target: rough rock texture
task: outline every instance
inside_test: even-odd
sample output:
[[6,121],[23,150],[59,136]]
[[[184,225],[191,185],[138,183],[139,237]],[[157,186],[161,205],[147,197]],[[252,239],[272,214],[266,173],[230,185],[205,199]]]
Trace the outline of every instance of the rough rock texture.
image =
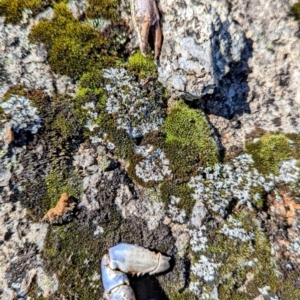
[[300,79],[299,60],[300,47],[298,33],[298,24],[290,14],[291,1],[260,1],[256,2],[246,1],[172,1],[162,0],[159,5],[162,15],[162,20],[164,39],[160,61],[159,78],[170,90],[187,99],[199,99],[198,103],[209,115],[210,120],[220,134],[222,143],[226,148],[243,146],[247,134],[260,127],[270,131],[299,132],[299,113],[300,89],[298,83]]
[[51,18],[52,16],[51,11],[47,10],[46,12],[40,15],[34,20],[26,18],[26,14],[24,14],[24,19],[22,24],[18,25],[4,24],[4,17],[0,17],[0,83],[2,83],[0,87],[0,99],[9,88],[9,87],[20,84],[29,89],[41,89],[50,95],[54,90],[62,93],[66,92],[72,94],[76,91],[76,86],[73,84],[71,79],[64,76],[58,76],[52,73],[47,61],[47,53],[43,46],[39,45],[29,44],[28,35],[32,26],[36,23],[39,18]]
[[[138,72],[129,68],[125,56],[100,69],[91,67],[80,80],[80,89],[75,98],[76,87],[71,79],[53,74],[47,62],[48,55],[42,45],[30,44],[27,37],[31,26],[41,18],[52,19],[54,10],[50,7],[33,19],[29,12],[23,13],[23,20],[17,25],[6,24],[0,19],[0,203],[0,297],[7,299],[99,299],[103,293],[99,263],[109,248],[120,242],[134,243],[172,256],[172,266],[168,273],[156,277],[129,278],[138,300],[193,299],[270,299],[275,300],[300,299],[300,265],[299,248],[300,200],[299,135],[265,134],[260,130],[252,143],[247,144],[242,154],[237,155],[249,134],[258,127],[286,132],[299,132],[299,48],[298,25],[289,14],[291,1],[249,1],[161,0],[158,4],[161,14],[164,40],[159,67],[159,80],[170,90],[170,104],[181,96],[187,101],[181,103],[189,113],[167,122],[165,112],[170,116],[175,105],[165,108],[166,93],[154,76],[140,83],[142,67]],[[64,192],[70,195],[76,204],[72,209],[72,216],[55,225],[42,223],[41,219]],[[67,4],[75,19],[102,29],[112,23],[102,18],[85,20],[86,1],[72,0]],[[204,147],[216,131],[228,152],[227,161],[217,163],[218,149]],[[205,122],[201,147],[197,148],[189,138],[202,139],[201,135],[185,132],[196,127],[203,117]],[[22,95],[13,95],[2,101],[5,92],[17,84],[27,89]],[[128,2],[122,1],[122,17],[130,20]],[[204,112],[217,130],[208,128]],[[139,44],[133,30],[131,47]],[[6,137],[7,129],[12,128],[14,135]],[[166,147],[167,138],[173,143],[171,148]],[[213,164],[204,164],[214,155]],[[24,101],[20,107],[15,99]],[[199,162],[193,158],[200,154]],[[204,113],[198,115],[199,107]]]
[[185,94],[193,98],[199,98],[204,95],[213,93],[214,88],[218,86],[225,75],[229,73],[233,64],[239,62],[242,58],[243,51],[246,45],[244,34],[240,25],[233,21],[229,11],[229,7],[225,1],[216,1],[212,2],[202,1],[161,1],[160,6],[163,26],[164,42],[160,59],[159,76],[159,80],[170,89],[175,91],[179,94]]

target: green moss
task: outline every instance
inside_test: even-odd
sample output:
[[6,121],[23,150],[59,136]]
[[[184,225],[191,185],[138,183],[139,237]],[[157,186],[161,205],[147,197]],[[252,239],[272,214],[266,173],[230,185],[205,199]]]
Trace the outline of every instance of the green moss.
[[81,88],[88,88],[92,90],[100,88],[102,86],[103,74],[103,70],[101,70],[96,68],[94,69],[93,69],[88,72],[84,73],[80,79],[80,81],[79,83]]
[[98,296],[101,285],[100,279],[93,280],[93,275],[96,273],[100,274],[100,262],[105,250],[101,241],[94,237],[91,229],[87,227],[79,226],[76,222],[72,222],[66,225],[57,227],[51,227],[47,234],[46,240],[43,252],[43,256],[48,272],[55,272],[59,281],[58,295],[63,295],[69,299],[78,297],[83,300],[94,299]]
[[285,160],[291,159],[293,156],[293,151],[290,145],[290,141],[285,135],[281,134],[266,134],[260,138],[259,141],[254,143],[252,142],[246,144],[246,152],[251,154],[254,161],[254,166],[261,174],[266,175],[272,173],[277,175],[279,171],[279,163]]
[[300,20],[300,1],[296,2],[291,8],[291,12],[294,16],[297,19],[295,20]]
[[50,208],[56,205],[59,198],[62,193],[66,193],[70,196],[74,198],[79,198],[82,191],[80,181],[76,174],[71,172],[67,170],[63,170],[58,168],[54,168],[48,175],[45,180],[47,189],[47,196],[43,199],[43,203],[45,208],[45,212]]
[[63,2],[67,3],[69,1],[67,0],[0,0],[0,15],[6,17],[5,20],[6,23],[10,23],[15,24],[19,22],[22,18],[22,15],[26,8],[27,9],[31,10],[32,14],[35,15],[40,12],[44,10],[47,6],[52,5],[55,3]]
[[116,20],[119,16],[118,8],[119,6],[119,1],[117,0],[88,0],[89,5],[86,10],[86,13],[88,18],[97,18],[102,17],[106,19],[112,20]]
[[5,21],[8,23],[12,23],[15,24],[19,22],[22,18],[22,14],[25,9],[27,9],[36,10],[41,4],[42,0],[0,0],[0,15],[6,17]]
[[96,45],[101,46],[104,41],[101,41],[100,35],[97,30],[84,23],[81,23],[74,18],[68,8],[64,3],[59,3],[54,6],[54,16],[52,20],[42,20],[31,29],[30,40],[33,42],[43,43],[48,51],[50,65],[55,73],[67,75],[73,78],[79,78],[91,65],[95,64],[96,57],[99,52]]
[[198,298],[192,292],[188,291],[179,292],[176,290],[168,290],[168,299],[171,300],[197,300]]
[[199,112],[188,107],[183,101],[178,101],[172,108],[164,123],[164,134],[165,138],[163,143],[160,138],[160,145],[170,162],[170,167],[172,171],[173,175],[172,179],[166,181],[161,185],[161,189],[163,200],[166,204],[169,203],[171,195],[177,196],[172,191],[178,192],[182,202],[189,213],[193,207],[194,201],[190,196],[191,190],[186,184],[192,175],[196,175],[198,167],[202,166],[206,167],[211,166],[218,162],[218,150],[214,140],[208,123],[204,115]]
[[141,78],[150,77],[157,77],[157,68],[153,59],[154,58],[148,57],[144,57],[141,53],[140,51],[139,51],[129,57],[128,62],[128,71],[136,73],[141,80]]
[[[202,166],[212,166],[218,162],[219,155],[217,146],[215,142],[209,125],[204,115],[199,111],[190,108],[181,100],[174,105],[171,110],[164,123],[164,128],[166,135],[166,144],[172,145],[175,142],[178,148],[178,156],[183,157],[179,152],[185,152],[188,156],[188,147],[191,147],[192,152],[198,151],[198,156]],[[173,154],[176,156],[177,152]],[[173,147],[174,151],[175,147]]]
[[291,273],[286,276],[285,280],[283,280],[280,294],[280,298],[281,300],[300,299],[299,279],[299,273],[296,271],[291,271]]
[[85,23],[81,23],[73,17],[66,4],[60,3],[54,5],[54,16],[52,20],[42,20],[32,28],[29,41],[44,44],[48,52],[48,57],[49,63],[53,71],[59,74],[67,75],[77,80],[86,70],[99,69],[103,66],[110,66],[116,64],[120,42],[116,39],[112,39],[112,36],[120,33],[112,26],[102,33],[99,33],[96,29]]
[[[252,232],[255,236],[253,240],[245,241],[244,242],[237,238],[231,238],[221,233],[219,229],[210,231],[209,236],[208,246],[203,255],[212,258],[215,263],[221,264],[216,273],[217,280],[219,284],[219,300],[233,299],[240,300],[253,299],[260,294],[258,289],[266,286],[270,286],[270,293],[275,294],[279,289],[281,280],[278,274],[276,263],[272,259],[270,243],[263,233],[260,229],[258,224],[255,220],[255,216],[248,212],[244,212],[237,215],[232,216],[241,222],[243,228],[248,232]],[[245,264],[247,262],[253,262],[249,265]],[[238,289],[243,286],[243,289]],[[198,257],[198,253],[195,255]]]
[[184,209],[186,213],[188,216],[191,214],[195,201],[192,196],[193,190],[193,189],[189,187],[187,183],[179,184],[173,183],[175,182],[169,179],[167,179],[161,184],[160,188],[162,201],[164,202],[166,206],[170,203],[170,199],[172,195],[180,199],[179,203],[176,206],[180,209]]

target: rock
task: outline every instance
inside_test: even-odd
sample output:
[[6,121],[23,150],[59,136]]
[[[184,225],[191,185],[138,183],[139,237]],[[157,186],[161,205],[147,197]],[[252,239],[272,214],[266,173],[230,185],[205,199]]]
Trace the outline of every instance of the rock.
[[230,2],[230,7],[226,1],[194,1],[190,0],[174,1],[163,0],[159,2],[164,39],[160,58],[159,79],[175,97],[180,96],[188,100],[197,101],[198,105],[207,112],[210,121],[220,134],[222,144],[227,150],[233,145],[243,148],[246,136],[259,127],[268,131],[299,132],[300,128],[298,103],[300,98],[300,89],[299,85],[300,77],[300,46],[298,36],[298,24],[290,14],[290,1],[259,1],[255,4],[250,1],[235,0]]
[[207,94],[211,94],[225,75],[230,72],[230,65],[241,60],[242,52],[246,45],[243,30],[239,24],[233,20],[229,13],[229,9],[225,1],[200,1],[196,3],[190,0],[180,1],[174,1],[170,5],[170,1],[164,0],[159,2],[159,6],[162,16],[163,32],[164,40],[160,57],[159,74],[159,79],[170,91],[174,92],[178,95],[183,95],[191,99],[198,99]]
[[79,20],[83,17],[85,12],[85,8],[87,4],[86,1],[79,1],[73,0],[68,3],[68,6],[71,12],[75,19]]
[[11,178],[11,172],[7,169],[0,169],[0,187],[3,187],[8,185]]

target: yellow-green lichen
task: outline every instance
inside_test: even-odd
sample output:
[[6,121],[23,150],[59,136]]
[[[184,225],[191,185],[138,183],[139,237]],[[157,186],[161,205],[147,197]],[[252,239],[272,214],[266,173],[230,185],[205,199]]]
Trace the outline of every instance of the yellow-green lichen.
[[290,144],[290,140],[283,134],[268,134],[263,135],[257,142],[251,142],[247,143],[246,148],[246,152],[252,155],[254,162],[254,166],[261,174],[266,175],[272,173],[278,176],[280,162],[290,159],[294,156],[293,154],[294,152]]

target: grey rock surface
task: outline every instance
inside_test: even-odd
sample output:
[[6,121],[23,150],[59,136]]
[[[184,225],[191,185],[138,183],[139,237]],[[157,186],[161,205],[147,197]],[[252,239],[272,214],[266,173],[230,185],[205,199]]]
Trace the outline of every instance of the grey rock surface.
[[290,8],[294,1],[238,1],[175,1],[161,0],[159,5],[162,16],[162,21],[164,40],[160,59],[159,78],[169,90],[189,100],[197,100],[198,105],[207,112],[211,122],[219,133],[223,145],[228,150],[232,147],[243,147],[247,135],[259,127],[269,131],[300,132],[299,117],[300,88],[298,83],[300,79],[300,46],[298,33],[299,28],[297,23],[290,14]]
[[238,62],[242,59],[243,51],[246,45],[244,33],[240,25],[232,19],[229,10],[229,5],[224,1],[190,1],[160,1],[160,9],[162,16],[164,41],[160,58],[159,75],[159,80],[171,90],[191,98],[199,98],[204,95],[213,93],[214,89],[219,86],[220,82],[226,74],[230,73],[231,65]]
[[47,53],[45,49],[42,45],[37,45],[29,43],[28,35],[32,26],[40,19],[52,17],[51,9],[39,15],[34,19],[27,20],[22,24],[18,25],[4,24],[4,17],[0,17],[0,95],[0,100],[9,88],[16,85],[22,85],[26,88],[31,89],[41,89],[50,95],[54,90],[60,93],[68,93],[74,95],[76,87],[70,78],[53,74],[47,62]]

